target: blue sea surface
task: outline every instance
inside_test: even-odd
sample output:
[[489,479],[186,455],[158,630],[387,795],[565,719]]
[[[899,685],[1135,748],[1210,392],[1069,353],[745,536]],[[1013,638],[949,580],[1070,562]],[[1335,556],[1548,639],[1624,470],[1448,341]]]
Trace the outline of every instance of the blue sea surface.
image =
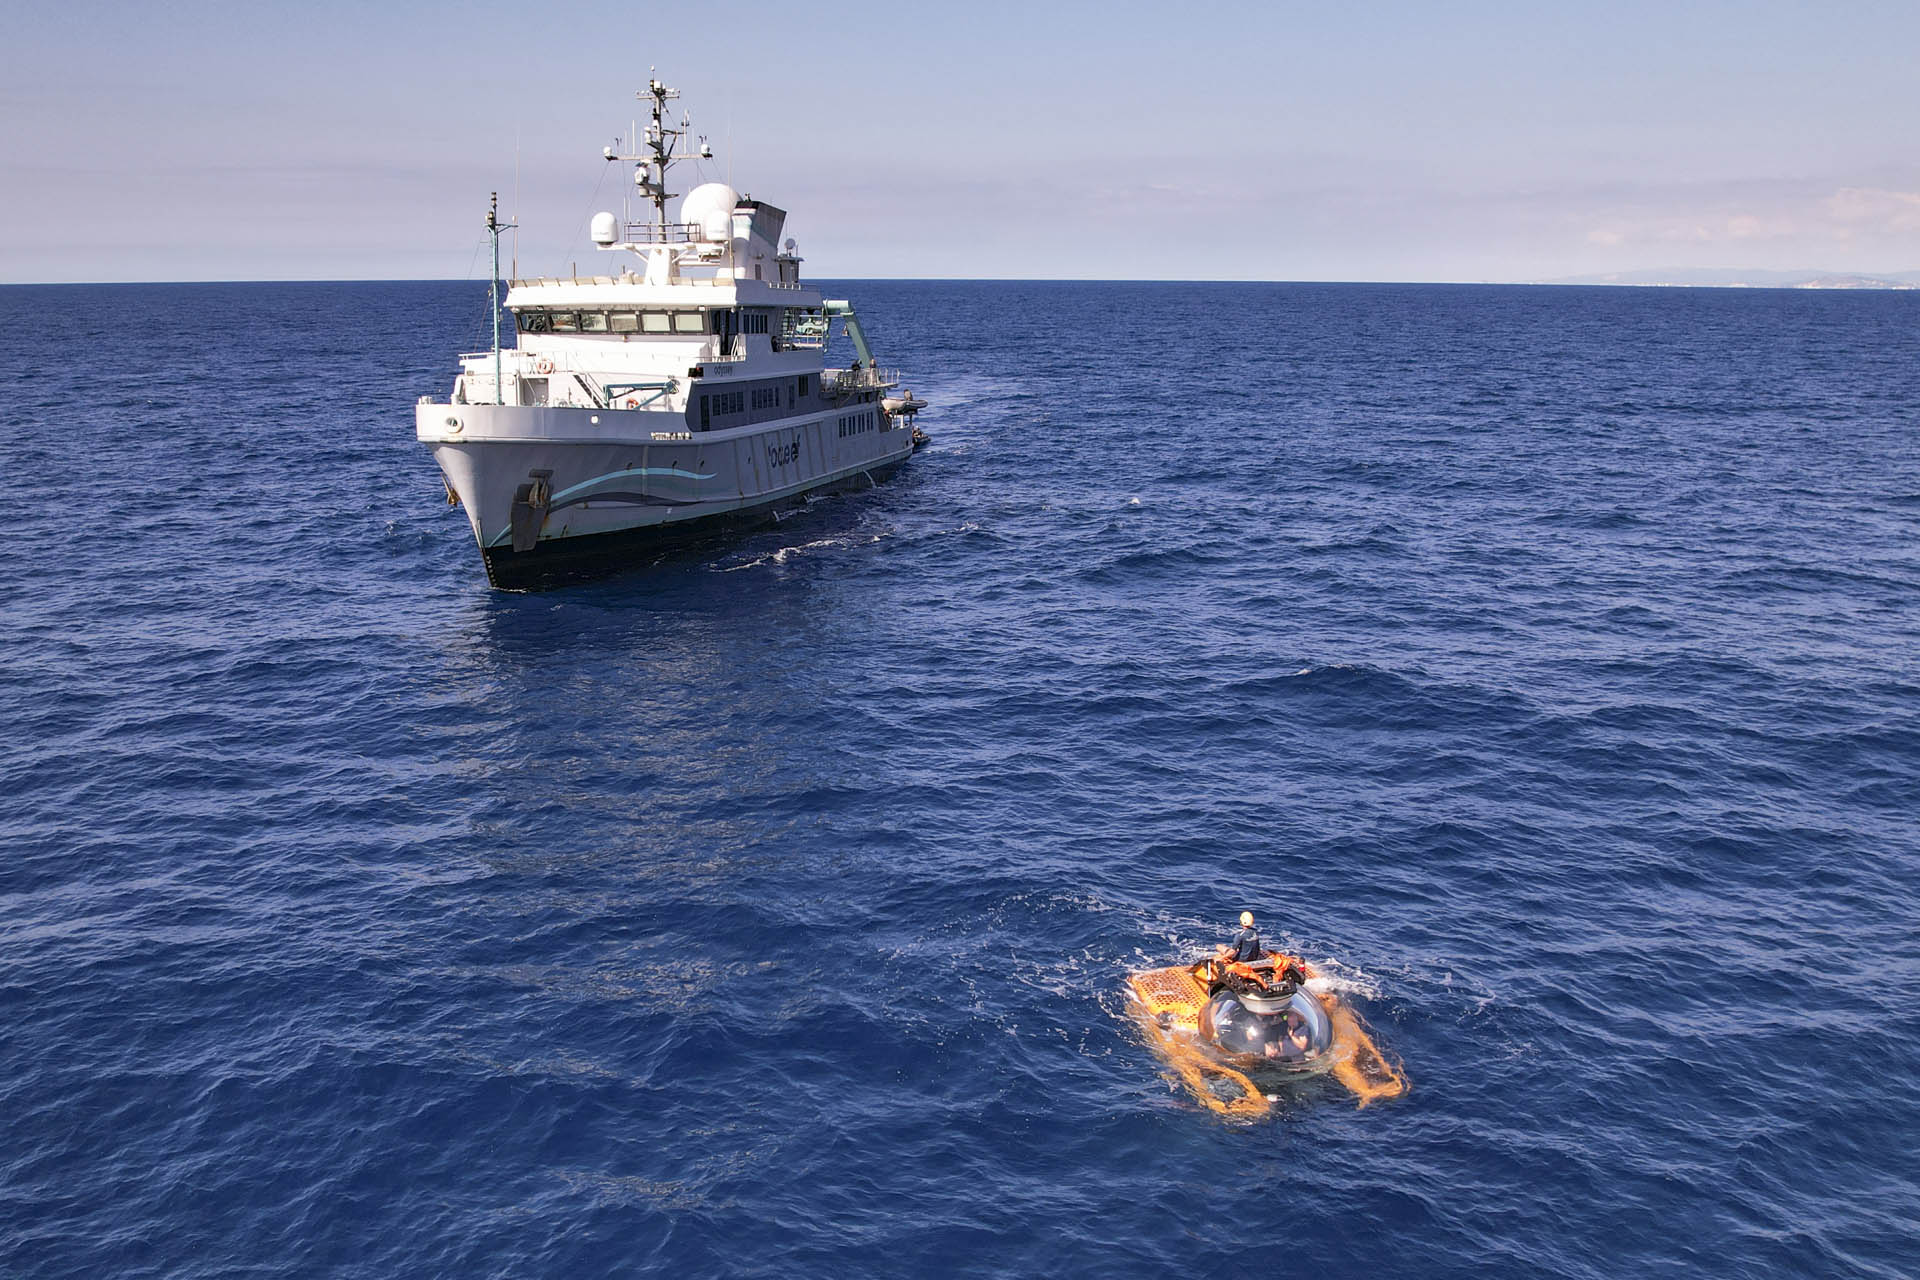
[[[411,423],[416,397],[447,394],[457,352],[485,345],[484,283],[5,287],[0,452],[8,498],[1,565],[0,1274],[27,1277],[561,1276],[1916,1276],[1920,1254],[1920,294],[1385,286],[846,282],[882,353],[928,401],[932,445],[882,489],[818,501],[761,532],[595,584],[543,594],[497,594]],[[1405,1098],[1361,1109],[1329,1078],[1284,1094],[1268,1121],[1227,1123],[1170,1081],[1120,996],[1128,970],[1177,962],[1228,936],[1241,909],[1332,975],[1412,1081]]]

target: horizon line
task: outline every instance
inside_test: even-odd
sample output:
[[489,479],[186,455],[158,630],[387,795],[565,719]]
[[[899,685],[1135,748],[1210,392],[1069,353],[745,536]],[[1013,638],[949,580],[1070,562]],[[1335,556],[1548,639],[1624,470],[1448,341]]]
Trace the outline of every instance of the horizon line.
[[[1605,288],[1673,289],[1677,288],[1849,292],[1920,292],[1920,285],[1904,283],[1808,289],[1806,284],[1682,281],[1598,280],[1588,277],[1524,280],[1465,279],[1435,280],[1329,278],[1218,278],[1053,276],[1009,276],[1005,277],[825,275],[813,278],[820,282],[899,283],[1096,284],[1277,285],[1368,285],[1426,287]],[[315,277],[303,278],[235,277],[198,279],[0,280],[0,288],[32,288],[245,285],[395,284],[481,284],[481,277]],[[1769,271],[1765,274],[1895,281],[1898,276],[1917,275],[1920,271],[1876,272]],[[524,279],[559,279],[564,277],[520,277]],[[590,280],[592,276],[571,277]]]

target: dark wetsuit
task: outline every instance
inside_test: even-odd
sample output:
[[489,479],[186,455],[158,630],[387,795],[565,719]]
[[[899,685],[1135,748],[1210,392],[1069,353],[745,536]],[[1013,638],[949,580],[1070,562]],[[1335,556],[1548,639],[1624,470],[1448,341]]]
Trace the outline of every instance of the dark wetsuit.
[[1242,927],[1231,944],[1234,950],[1227,958],[1229,962],[1250,963],[1261,958],[1262,951],[1258,932],[1253,926]]

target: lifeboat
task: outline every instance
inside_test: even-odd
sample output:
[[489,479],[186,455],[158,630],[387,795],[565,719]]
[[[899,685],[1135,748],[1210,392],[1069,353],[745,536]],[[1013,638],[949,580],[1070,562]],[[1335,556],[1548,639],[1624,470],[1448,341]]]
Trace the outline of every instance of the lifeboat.
[[1402,1095],[1409,1087],[1399,1068],[1381,1053],[1355,1011],[1316,981],[1319,973],[1298,957],[1270,952],[1250,964],[1207,959],[1194,964],[1132,973],[1127,980],[1131,1001],[1157,1051],[1196,1099],[1213,1111],[1230,1116],[1263,1115],[1279,1096],[1269,1090],[1306,1076],[1330,1074],[1357,1098],[1359,1107]]

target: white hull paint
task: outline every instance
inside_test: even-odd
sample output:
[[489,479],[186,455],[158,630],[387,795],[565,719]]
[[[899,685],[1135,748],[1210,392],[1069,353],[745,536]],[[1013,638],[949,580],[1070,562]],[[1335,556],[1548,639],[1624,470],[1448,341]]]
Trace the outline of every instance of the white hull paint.
[[[431,450],[483,550],[510,544],[515,494],[538,472],[547,471],[548,508],[537,537],[543,543],[697,520],[792,498],[898,465],[912,452],[911,430],[902,423],[843,439],[836,435],[837,413],[818,414],[718,432],[687,432],[679,414],[427,403],[416,407],[417,435]],[[661,421],[656,430],[618,430],[637,418]],[[863,406],[888,424],[897,423],[876,406]]]

